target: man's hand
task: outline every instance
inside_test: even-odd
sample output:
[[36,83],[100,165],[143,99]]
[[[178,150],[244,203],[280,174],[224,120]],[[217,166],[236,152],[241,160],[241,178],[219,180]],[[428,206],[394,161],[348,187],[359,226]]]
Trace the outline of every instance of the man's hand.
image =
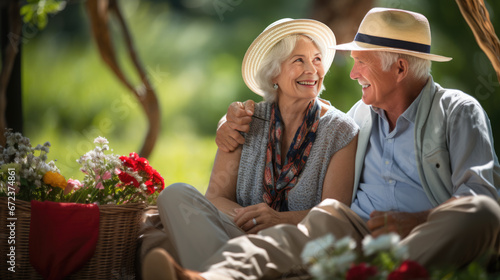
[[400,235],[401,239],[405,238],[415,227],[425,222],[426,222],[428,216],[430,211],[426,211],[414,213],[401,212],[387,211],[374,211],[370,214],[370,218],[367,222],[367,225],[371,232],[371,235],[375,238],[380,235],[392,232],[396,233]]
[[234,102],[229,106],[227,115],[219,123],[216,135],[216,143],[219,148],[220,149],[225,152],[232,152],[240,145],[244,143],[244,137],[238,132],[248,132],[250,128],[250,123],[252,120],[252,116],[254,112],[255,103],[251,100],[247,100],[246,102]]

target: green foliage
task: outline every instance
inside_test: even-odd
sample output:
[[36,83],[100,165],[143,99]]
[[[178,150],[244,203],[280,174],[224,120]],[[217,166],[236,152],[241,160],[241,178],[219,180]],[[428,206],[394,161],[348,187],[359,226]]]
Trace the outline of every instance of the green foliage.
[[66,5],[66,1],[64,0],[60,1],[56,0],[28,0],[27,3],[22,6],[20,10],[20,13],[25,23],[29,23],[41,30],[45,28],[48,22],[48,16],[52,14],[56,14],[64,9]]
[[498,275],[488,274],[486,270],[484,265],[477,262],[473,262],[464,268],[460,269],[436,269],[432,271],[431,279],[450,280],[468,280],[472,279],[477,280],[489,280],[498,279]]

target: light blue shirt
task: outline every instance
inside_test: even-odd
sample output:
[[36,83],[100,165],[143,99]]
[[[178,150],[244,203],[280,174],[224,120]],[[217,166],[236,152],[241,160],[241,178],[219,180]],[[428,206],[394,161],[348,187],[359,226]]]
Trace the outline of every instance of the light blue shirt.
[[417,212],[427,210],[433,207],[421,184],[415,159],[414,128],[418,105],[421,98],[421,93],[397,120],[395,128],[389,132],[389,124],[384,111],[372,106],[373,124],[362,173],[361,174],[360,183],[356,198],[351,206],[352,210],[365,220],[369,219],[370,213],[375,210],[384,211]]

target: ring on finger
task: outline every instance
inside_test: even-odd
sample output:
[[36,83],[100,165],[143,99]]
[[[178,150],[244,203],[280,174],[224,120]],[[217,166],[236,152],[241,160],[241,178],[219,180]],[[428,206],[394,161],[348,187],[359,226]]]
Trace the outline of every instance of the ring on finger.
[[257,224],[257,222],[255,218],[253,218],[252,221],[255,227]]

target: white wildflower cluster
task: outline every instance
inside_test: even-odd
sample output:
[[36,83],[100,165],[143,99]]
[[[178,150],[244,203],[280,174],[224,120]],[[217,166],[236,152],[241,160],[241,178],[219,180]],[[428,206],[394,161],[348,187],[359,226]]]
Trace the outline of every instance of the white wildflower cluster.
[[356,242],[350,237],[345,237],[335,242],[335,238],[331,233],[322,237],[314,240],[307,243],[301,255],[304,264],[309,265],[309,273],[317,279],[323,280],[332,279],[333,276],[344,274],[350,266],[357,258],[356,252],[354,250],[356,247]]
[[311,241],[307,243],[302,252],[301,257],[303,262],[308,268],[309,273],[316,279],[322,280],[331,279],[344,279],[346,273],[353,264],[367,257],[371,257],[376,262],[376,256],[380,254],[389,254],[389,258],[396,262],[408,258],[407,248],[399,244],[400,238],[398,234],[391,233],[380,236],[374,239],[369,234],[362,240],[362,251],[363,255],[358,255],[356,251],[356,243],[354,239],[348,236],[336,241],[332,234],[328,234],[320,238]]
[[383,251],[388,252],[394,255],[398,259],[404,259],[408,258],[408,252],[407,247],[399,245],[400,240],[400,236],[394,233],[385,234],[380,236],[375,239],[370,235],[368,235],[364,238],[362,242],[364,255],[368,257]]
[[94,141],[96,147],[79,158],[77,161],[81,166],[80,170],[85,174],[83,185],[91,185],[99,187],[99,184],[104,184],[108,180],[112,179],[115,170],[122,167],[122,163],[118,155],[112,154],[105,154],[105,152],[110,150],[108,145],[109,143],[105,137],[97,137]]
[[[49,152],[50,144],[48,141],[45,144],[32,147],[29,138],[25,137],[20,133],[15,133],[8,129],[5,133],[6,143],[5,147],[0,146],[0,176],[6,175],[9,168],[14,168],[16,171],[16,180],[18,189],[22,185],[40,188],[42,185],[42,179],[44,174],[49,171],[60,172],[54,161],[47,162],[47,153]],[[1,180],[0,185],[0,189],[2,192],[6,190],[5,184],[6,180]]]

